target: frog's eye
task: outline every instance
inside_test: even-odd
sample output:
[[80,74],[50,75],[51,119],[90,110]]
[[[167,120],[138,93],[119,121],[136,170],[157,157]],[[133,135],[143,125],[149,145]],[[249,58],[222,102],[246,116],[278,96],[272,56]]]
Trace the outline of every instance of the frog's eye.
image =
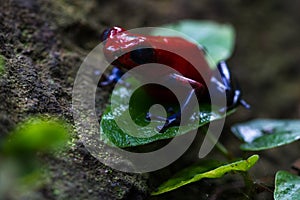
[[107,30],[104,30],[101,36],[101,42],[105,42],[105,40],[106,40],[110,37],[112,37],[116,35],[121,32],[123,32],[126,30],[120,27],[114,26],[114,27],[106,29]]

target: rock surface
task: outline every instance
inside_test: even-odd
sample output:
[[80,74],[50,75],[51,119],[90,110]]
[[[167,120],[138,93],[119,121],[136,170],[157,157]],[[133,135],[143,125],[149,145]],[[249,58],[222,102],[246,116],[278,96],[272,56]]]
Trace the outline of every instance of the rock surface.
[[[60,116],[72,123],[71,103],[72,87],[76,71],[84,57],[84,54],[69,50],[63,45],[64,39],[57,30],[58,26],[53,19],[55,15],[52,11],[54,5],[50,1],[20,0],[3,0],[0,7],[0,53],[5,64],[3,73],[0,79],[0,125],[1,135],[3,139],[15,125],[31,115],[42,114]],[[74,135],[71,147],[64,151],[42,159],[47,167],[47,179],[42,187],[23,196],[15,198],[36,199],[120,199],[132,198],[137,199],[143,197],[147,193],[146,188],[145,177],[139,175],[122,173],[105,166],[92,156],[88,152]]]

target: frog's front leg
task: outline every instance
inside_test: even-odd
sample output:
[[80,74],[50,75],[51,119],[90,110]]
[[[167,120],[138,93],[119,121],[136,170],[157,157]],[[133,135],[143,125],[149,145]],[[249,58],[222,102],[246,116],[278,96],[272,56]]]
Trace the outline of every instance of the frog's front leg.
[[187,123],[188,119],[190,119],[191,115],[191,109],[194,109],[195,105],[191,103],[192,96],[195,95],[195,89],[192,89],[189,93],[183,104],[183,105],[180,111],[177,112],[167,118],[165,123],[164,126],[158,126],[159,132],[165,132],[165,130],[173,126],[177,126],[180,125],[180,122],[185,123]]
[[124,73],[124,72],[117,67],[113,67],[112,71],[111,72],[108,76],[105,76],[106,81],[100,81],[98,85],[101,87],[107,86],[110,85],[117,83],[117,82],[121,81],[123,82],[119,82],[122,84],[125,84],[127,86],[125,82],[123,81],[121,79],[121,78]]

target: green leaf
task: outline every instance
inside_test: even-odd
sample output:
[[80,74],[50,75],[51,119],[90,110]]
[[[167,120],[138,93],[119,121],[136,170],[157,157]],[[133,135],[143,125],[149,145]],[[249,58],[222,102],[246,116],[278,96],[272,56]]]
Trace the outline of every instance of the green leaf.
[[300,139],[300,120],[275,120],[263,119],[254,120],[249,122],[244,123],[235,125],[232,127],[232,131],[235,135],[241,139],[247,143],[242,144],[241,147],[242,150],[253,151],[263,150],[285,145]]
[[[139,133],[144,135],[141,137],[135,137],[128,133],[123,132],[118,126],[115,121],[115,117],[116,118],[124,119],[124,122],[128,119],[122,115],[122,112],[116,112],[112,113],[109,106],[103,115],[101,120],[100,127],[102,135],[102,140],[108,144],[114,145],[122,148],[135,146],[147,144],[159,140],[173,138],[173,137],[185,134],[200,127],[205,125],[210,122],[225,117],[216,112],[211,112],[208,106],[203,105],[201,109],[201,113],[198,114],[202,116],[199,125],[188,125],[182,126],[182,131],[180,132],[178,131],[178,127],[176,126],[168,128],[164,133],[153,135],[156,130],[152,127],[139,127]],[[144,121],[145,115],[141,116],[141,115],[134,119],[137,121]],[[163,124],[158,121],[153,123],[158,125],[156,126],[160,126]],[[149,137],[146,136],[149,135]]]
[[258,155],[254,155],[245,160],[243,160],[231,163],[225,165],[221,165],[215,162],[213,163],[207,163],[203,165],[193,166],[185,169],[176,174],[175,176],[164,183],[160,186],[159,186],[158,190],[152,193],[152,195],[156,195],[164,193],[178,188],[188,184],[194,182],[198,181],[204,178],[217,178],[221,177],[226,173],[234,171],[247,171],[256,163],[259,158],[259,156]]
[[291,174],[285,171],[278,171],[276,174],[275,180],[275,184],[274,199],[277,200],[298,200],[300,196],[300,177],[296,175]]
[[[152,99],[143,89],[138,89],[133,93],[132,97],[128,96],[132,91],[131,87],[121,87],[114,90],[115,96],[110,102],[118,106],[112,111],[110,106],[108,106],[102,116],[100,126],[101,140],[110,145],[123,148],[128,147],[132,147],[147,144],[155,141],[172,138],[189,132],[207,124],[212,121],[214,121],[225,117],[225,115],[220,113],[218,108],[213,108],[209,105],[204,104],[200,105],[200,113],[193,113],[192,117],[199,120],[199,124],[194,123],[181,126],[181,131],[177,131],[179,127],[176,126],[168,128],[164,133],[153,134],[157,131],[157,126],[163,126],[164,122],[160,120],[153,120],[152,125],[148,127],[149,123],[146,119],[146,115],[149,111],[149,109],[153,104],[157,104],[156,100]],[[117,120],[129,131],[125,132],[120,128],[116,122]],[[137,130],[131,128],[130,124],[132,121],[139,126]],[[127,80],[131,85],[136,84],[135,80]],[[123,100],[130,97],[130,103],[129,105]],[[129,110],[131,117],[127,117],[124,113]],[[171,106],[176,109],[176,105],[170,105],[167,102],[166,108]],[[139,133],[138,137],[134,137],[132,133]],[[225,114],[228,115],[234,112],[233,110]]]
[[234,30],[232,26],[228,24],[220,24],[213,21],[206,21],[188,20],[184,20],[176,23],[164,25],[162,28],[167,28],[175,30],[181,33],[177,34],[173,32],[164,31],[160,29],[158,29],[152,33],[155,35],[168,36],[178,36],[182,37],[182,33],[188,36],[186,39],[192,38],[193,40],[190,41],[194,42],[195,41],[202,46],[207,50],[209,55],[215,63],[218,63],[219,61],[228,59],[232,54],[233,48],[234,46],[235,34]]

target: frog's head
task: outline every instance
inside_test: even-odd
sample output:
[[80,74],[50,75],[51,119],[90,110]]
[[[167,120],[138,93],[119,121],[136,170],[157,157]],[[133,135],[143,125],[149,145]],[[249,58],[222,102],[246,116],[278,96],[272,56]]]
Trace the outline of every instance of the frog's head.
[[144,59],[148,54],[142,53],[140,49],[150,47],[145,36],[140,35],[131,33],[120,27],[115,26],[105,30],[102,34],[101,38],[103,46],[103,51],[107,61],[118,67],[123,67],[128,69],[142,63],[135,61],[138,59],[131,59],[136,58],[141,54]]

